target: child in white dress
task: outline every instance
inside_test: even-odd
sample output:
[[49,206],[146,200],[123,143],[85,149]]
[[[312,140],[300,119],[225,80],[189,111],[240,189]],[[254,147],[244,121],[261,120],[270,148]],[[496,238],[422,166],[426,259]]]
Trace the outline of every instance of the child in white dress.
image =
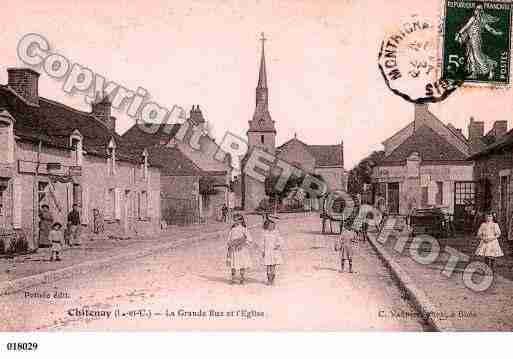
[[251,258],[249,249],[253,242],[245,223],[244,217],[237,213],[234,217],[234,223],[228,235],[227,248],[227,255],[226,262],[227,266],[231,268],[231,284],[235,284],[235,278],[237,270],[240,272],[240,285],[244,284],[245,278],[245,270],[251,267]]
[[279,232],[276,228],[275,222],[267,216],[264,221],[263,226],[263,245],[264,249],[262,254],[266,268],[267,275],[268,281],[268,285],[274,285],[274,281],[276,276],[276,266],[283,263],[282,253],[281,252],[282,248],[283,240]]
[[62,230],[61,232],[62,225],[57,222],[52,225],[52,228],[49,234],[49,239],[51,243],[51,256],[50,261],[54,261],[54,256],[56,261],[60,261],[59,253],[62,251],[62,248],[64,240],[64,236]]
[[499,225],[493,221],[493,217],[492,214],[487,214],[485,222],[480,225],[477,235],[480,240],[481,240],[477,248],[475,253],[476,255],[485,257],[485,263],[489,265],[493,271],[495,259],[504,255],[499,243],[498,239],[501,235],[501,233]]

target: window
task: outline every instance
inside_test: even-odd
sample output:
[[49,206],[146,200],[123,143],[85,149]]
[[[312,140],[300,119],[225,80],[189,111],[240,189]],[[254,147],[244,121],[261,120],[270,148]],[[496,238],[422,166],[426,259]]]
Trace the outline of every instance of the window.
[[71,138],[71,143],[72,153],[73,159],[76,165],[82,165],[82,154],[83,156],[82,141],[81,136],[78,135],[78,132],[74,133]]
[[111,139],[109,142],[107,149],[108,163],[108,174],[112,176],[113,175],[115,175],[116,169],[116,147],[115,142]]
[[429,192],[427,191],[430,189],[426,186],[422,187],[421,188],[421,205],[422,207],[426,207],[428,206]]
[[139,193],[138,198],[138,215],[139,219],[144,219],[148,217],[148,193],[145,191],[143,191]]
[[4,208],[4,192],[6,188],[4,187],[0,184],[0,216],[3,216],[4,214],[5,209]]
[[261,144],[265,144],[264,143],[265,138],[264,135],[261,135],[260,140],[261,140]]
[[443,205],[443,182],[436,182],[437,186],[437,192],[435,196],[435,203],[438,205]]
[[105,218],[109,220],[113,220],[115,217],[115,189],[110,189],[107,191],[107,195],[105,199]]
[[46,189],[50,183],[41,181],[39,182],[38,183],[38,200],[41,205],[42,202],[46,202]]
[[12,163],[14,160],[14,135],[13,130],[12,119],[8,113],[5,116],[3,111],[0,115],[0,163]]
[[141,178],[144,180],[148,178],[148,154],[146,150],[145,149],[142,155],[141,172]]

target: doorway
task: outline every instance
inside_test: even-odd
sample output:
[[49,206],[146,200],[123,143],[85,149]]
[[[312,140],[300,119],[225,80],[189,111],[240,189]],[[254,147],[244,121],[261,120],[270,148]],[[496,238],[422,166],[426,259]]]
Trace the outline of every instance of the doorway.
[[387,194],[388,210],[390,214],[398,214],[399,212],[399,182],[393,182],[387,184]]

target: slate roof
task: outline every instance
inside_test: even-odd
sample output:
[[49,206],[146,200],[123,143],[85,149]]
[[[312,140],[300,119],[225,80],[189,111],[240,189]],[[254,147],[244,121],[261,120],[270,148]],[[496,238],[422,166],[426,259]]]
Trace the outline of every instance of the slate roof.
[[503,136],[501,137],[497,141],[486,147],[481,151],[476,153],[469,157],[469,160],[475,160],[494,153],[501,150],[506,149],[513,147],[513,129],[509,131]]
[[388,155],[380,164],[405,161],[410,156],[412,152],[418,152],[423,161],[462,161],[467,159],[467,156],[449,143],[441,136],[426,125],[423,125],[416,129],[414,133]]
[[[20,140],[34,142],[41,140],[44,145],[66,149],[70,149],[69,139],[74,130],[78,130],[83,137],[83,149],[90,155],[107,157],[107,145],[112,137],[117,144],[116,155],[119,160],[137,163],[141,163],[142,157],[142,152],[137,152],[117,134],[92,114],[75,109],[65,105],[39,96],[39,106],[33,106],[28,104],[9,87],[4,85],[0,85],[0,107],[8,111],[16,121],[14,125],[15,136]],[[154,165],[150,158],[150,164]]]
[[161,124],[155,132],[153,126],[153,124],[148,125],[140,123],[133,126],[122,135],[122,138],[133,147],[140,149],[162,144],[167,144],[170,139],[174,137],[180,128],[181,124]]
[[161,167],[161,175],[166,176],[198,176],[203,174],[200,168],[182,153],[178,148],[168,147],[161,145],[156,145],[148,149],[149,156]]
[[309,145],[303,142],[296,138],[291,139],[278,147],[278,151],[283,150],[289,145],[293,143],[293,141],[302,145],[306,147],[307,151],[315,158],[315,167],[344,167],[343,148],[343,144],[335,145]]

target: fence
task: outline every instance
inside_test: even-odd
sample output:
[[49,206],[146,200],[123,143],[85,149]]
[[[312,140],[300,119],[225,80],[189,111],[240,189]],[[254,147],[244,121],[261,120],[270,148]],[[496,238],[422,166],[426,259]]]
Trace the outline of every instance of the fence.
[[179,225],[183,226],[193,224],[201,223],[202,221],[200,215],[198,199],[194,198],[184,199],[185,198],[166,197],[162,197],[161,200],[162,218],[166,221],[168,225]]

